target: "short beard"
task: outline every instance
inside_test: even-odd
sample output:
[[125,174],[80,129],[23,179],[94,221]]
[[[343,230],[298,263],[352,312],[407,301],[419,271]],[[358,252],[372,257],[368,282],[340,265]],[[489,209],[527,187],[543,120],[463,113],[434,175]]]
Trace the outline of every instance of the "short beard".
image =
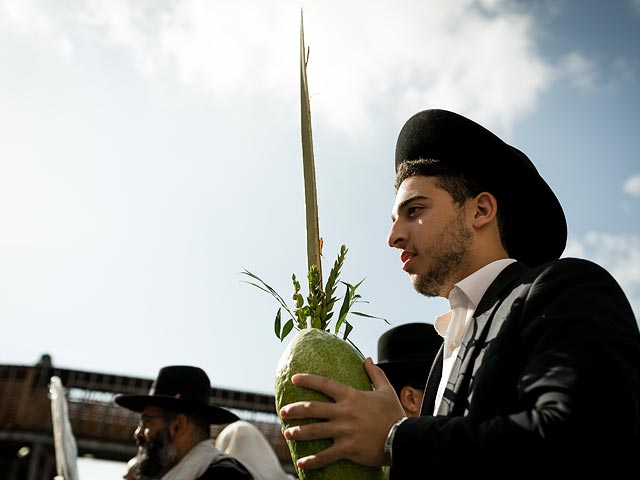
[[425,271],[415,276],[412,280],[415,291],[429,297],[444,296],[449,292],[442,292],[445,286],[452,281],[452,277],[455,273],[468,266],[469,262],[468,257],[473,235],[472,231],[465,226],[464,209],[461,208],[456,216],[444,229],[438,238],[432,244],[432,265]]
[[175,446],[171,441],[168,426],[165,426],[157,435],[154,439],[147,442],[139,446],[138,453],[138,462],[136,468],[136,474],[140,480],[151,480],[160,478],[174,465],[177,458],[177,451]]

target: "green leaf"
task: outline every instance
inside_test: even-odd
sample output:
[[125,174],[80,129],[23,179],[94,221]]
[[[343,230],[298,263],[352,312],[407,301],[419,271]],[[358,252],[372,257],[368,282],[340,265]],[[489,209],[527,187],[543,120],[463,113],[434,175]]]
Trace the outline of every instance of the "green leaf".
[[291,318],[287,324],[291,322],[293,325],[293,321],[296,317],[284,300],[276,291],[259,277],[248,270],[245,269],[240,273],[258,281],[259,283],[251,281],[242,281],[270,294],[278,301],[281,306],[278,310],[274,323],[274,327],[275,333],[278,339],[282,340],[289,332],[280,331],[281,321],[281,309],[284,308],[288,313]]
[[255,279],[260,283],[260,285],[250,281],[243,281],[271,294],[293,318],[293,314],[286,303],[278,293],[258,276],[245,269],[241,274],[243,274]]
[[345,322],[345,330],[343,338],[346,341],[349,334],[352,330],[353,329],[352,325],[348,322]]
[[349,286],[347,286],[347,291],[343,299],[339,314],[338,320],[335,326],[336,335],[342,325],[346,320],[346,318],[349,312],[350,306],[350,299]]
[[379,317],[367,314],[361,312],[353,311],[354,312],[350,312],[354,315],[370,318],[382,320],[386,323],[390,325],[390,321],[389,323],[388,320],[382,317]]
[[282,338],[280,334],[281,326],[281,308],[279,308],[276,315],[274,325],[275,333],[277,337],[278,338],[282,340]]
[[290,319],[285,325],[282,331],[282,334],[280,338],[281,342],[290,333],[293,328],[294,324],[293,320]]
[[[319,232],[317,195],[312,133],[310,103],[307,76],[308,51],[305,53],[304,31],[301,11],[300,40],[300,93],[301,115],[301,131],[303,174],[305,199],[306,226],[307,238],[307,264],[310,269],[314,264],[319,269],[321,265],[321,241]],[[318,272],[321,278],[320,269]]]

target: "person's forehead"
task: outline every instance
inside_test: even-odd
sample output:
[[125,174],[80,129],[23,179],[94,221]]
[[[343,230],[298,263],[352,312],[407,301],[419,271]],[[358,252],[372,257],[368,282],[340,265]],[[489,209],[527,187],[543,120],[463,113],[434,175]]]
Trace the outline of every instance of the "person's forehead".
[[413,176],[406,179],[401,183],[397,191],[395,206],[396,208],[400,207],[409,200],[415,198],[431,198],[447,192],[436,186],[436,177],[418,176]]
[[161,407],[154,405],[149,405],[145,406],[141,413],[142,415],[153,416],[159,415],[163,413],[163,409]]
[[400,185],[398,189],[398,194],[401,191],[405,192],[408,191],[422,191],[427,190],[438,189],[437,184],[437,178],[432,176],[414,175],[416,176],[407,177]]

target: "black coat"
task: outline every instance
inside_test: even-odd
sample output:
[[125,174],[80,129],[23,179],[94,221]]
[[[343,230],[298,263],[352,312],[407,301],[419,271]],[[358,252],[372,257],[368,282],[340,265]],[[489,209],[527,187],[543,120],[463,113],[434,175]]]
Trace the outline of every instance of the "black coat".
[[637,471],[640,464],[640,335],[635,317],[626,296],[612,276],[598,265],[585,260],[565,258],[531,269],[520,263],[510,264],[490,286],[480,302],[462,342],[437,416],[432,416],[435,396],[441,374],[442,350],[435,360],[428,379],[421,417],[407,419],[397,430],[393,445],[392,480],[418,478],[416,472],[426,471],[431,479],[438,474],[465,475],[486,474],[494,477],[569,474],[573,478],[582,473],[595,474],[606,469],[608,474],[628,468]]
[[253,480],[253,477],[241,463],[234,458],[226,457],[210,465],[206,471],[199,477],[195,480]]

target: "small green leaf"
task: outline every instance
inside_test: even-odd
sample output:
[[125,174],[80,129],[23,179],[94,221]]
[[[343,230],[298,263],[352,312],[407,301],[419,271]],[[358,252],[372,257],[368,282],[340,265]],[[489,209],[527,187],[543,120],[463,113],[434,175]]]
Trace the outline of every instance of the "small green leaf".
[[277,337],[278,338],[282,340],[280,333],[281,327],[281,308],[279,308],[276,315],[274,325],[275,333]]
[[353,329],[352,325],[348,322],[345,322],[345,330],[343,338],[346,341],[349,334],[352,330]]
[[285,325],[282,331],[282,334],[280,338],[281,342],[290,333],[293,328],[294,324],[293,320],[290,319]]
[[349,287],[347,287],[347,291],[344,297],[341,308],[339,314],[338,320],[335,327],[335,332],[337,333],[342,325],[346,320],[346,318],[349,312],[350,306],[350,302]]
[[389,323],[388,320],[382,317],[373,316],[371,315],[360,312],[352,311],[354,312],[350,312],[354,315],[370,318],[382,320],[386,323],[390,325],[390,321]]
[[273,288],[264,282],[261,278],[245,269],[241,274],[249,276],[259,281],[260,285],[253,282],[247,281],[243,281],[271,294],[280,304],[291,316],[293,319],[293,314],[284,300]]

